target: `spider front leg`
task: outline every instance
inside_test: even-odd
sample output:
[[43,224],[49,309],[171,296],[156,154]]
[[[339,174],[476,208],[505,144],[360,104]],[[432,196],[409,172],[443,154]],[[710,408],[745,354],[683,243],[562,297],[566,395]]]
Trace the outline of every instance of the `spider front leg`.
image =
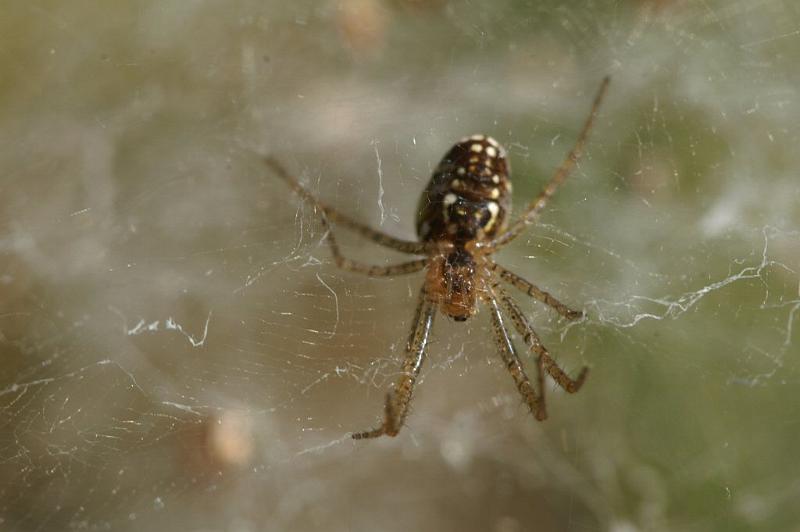
[[539,287],[496,263],[491,262],[488,267],[493,271],[499,274],[501,279],[511,284],[521,291],[549,306],[566,319],[573,320],[583,317],[583,312],[571,309],[562,303],[549,293],[539,288]]
[[502,359],[507,369],[513,378],[519,392],[522,396],[535,418],[540,421],[545,420],[547,416],[543,391],[543,372],[540,362],[537,380],[537,384],[540,391],[539,393],[535,390],[523,367],[503,320],[495,293],[490,289],[486,297],[486,302],[489,307],[495,341]]
[[[503,306],[509,314],[516,329],[528,346],[537,356],[540,373],[543,369],[553,378],[562,389],[569,393],[576,393],[582,386],[588,374],[588,367],[583,367],[577,378],[572,379],[561,369],[549,353],[515,301],[498,286],[494,286],[500,295]],[[542,396],[542,404],[544,404],[544,388],[541,388]],[[540,374],[540,382],[544,379]]]
[[407,415],[413,391],[424,357],[436,309],[435,304],[430,301],[424,288],[420,292],[420,297],[415,316],[412,330],[406,348],[406,354],[400,377],[386,397],[384,417],[384,421],[380,427],[367,431],[352,434],[352,438],[357,439],[375,438],[383,435],[396,436],[403,425]]

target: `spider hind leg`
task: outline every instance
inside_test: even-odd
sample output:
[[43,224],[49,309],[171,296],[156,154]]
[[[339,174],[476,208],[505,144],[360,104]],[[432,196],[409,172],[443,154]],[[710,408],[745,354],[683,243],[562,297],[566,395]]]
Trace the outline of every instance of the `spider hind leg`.
[[595,95],[589,114],[579,134],[573,147],[539,195],[529,204],[524,213],[502,234],[496,237],[491,243],[491,247],[497,250],[509,243],[522,233],[526,227],[536,222],[538,218],[550,199],[571,173],[577,165],[583,153],[586,142],[608,88],[610,77],[606,76],[602,81]]
[[320,201],[317,197],[301,185],[297,179],[287,171],[285,167],[274,157],[267,157],[264,161],[274,174],[286,182],[289,187],[301,198],[315,206],[330,222],[337,223],[348,228],[365,238],[385,247],[409,254],[423,255],[427,253],[427,248],[425,243],[400,239],[383,233],[355,220],[349,216]]

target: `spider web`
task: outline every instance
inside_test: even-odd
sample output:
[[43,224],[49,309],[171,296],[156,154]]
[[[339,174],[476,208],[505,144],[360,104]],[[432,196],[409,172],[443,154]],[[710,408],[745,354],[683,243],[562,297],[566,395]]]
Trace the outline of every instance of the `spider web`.
[[[553,3],[347,0],[343,2],[158,2],[96,7],[40,2],[12,5],[0,20],[0,123],[0,528],[11,530],[529,530],[724,530],[792,530],[800,520],[794,443],[800,430],[796,393],[800,298],[800,200],[797,110],[800,9],[782,1],[598,1],[577,5]],[[573,376],[585,363],[592,368],[584,389],[572,396],[547,383],[550,420],[538,424],[527,411],[494,349],[485,310],[465,324],[438,317],[407,425],[396,439],[354,443],[348,435],[378,423],[386,390],[396,378],[422,277],[367,279],[335,269],[317,215],[263,167],[260,154],[274,154],[324,201],[389,234],[412,239],[417,197],[445,149],[464,134],[490,133],[509,149],[517,214],[570,149],[600,79],[610,72],[613,82],[583,160],[535,226],[495,259],[588,315],[570,324],[522,294],[514,295],[559,363]],[[337,227],[346,255],[381,265],[405,259]]]

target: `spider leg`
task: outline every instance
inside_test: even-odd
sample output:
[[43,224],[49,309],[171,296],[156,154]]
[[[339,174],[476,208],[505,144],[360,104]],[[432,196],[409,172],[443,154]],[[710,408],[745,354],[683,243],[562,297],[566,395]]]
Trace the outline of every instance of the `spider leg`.
[[402,263],[385,266],[370,265],[355,261],[344,257],[340,250],[327,219],[327,215],[323,212],[322,218],[323,224],[327,228],[326,238],[337,266],[342,269],[353,272],[365,274],[374,277],[385,277],[397,275],[413,273],[422,270],[427,264],[429,259],[419,259]]
[[[524,341],[528,346],[530,350],[536,353],[540,370],[545,370],[558,384],[564,390],[569,393],[575,393],[581,388],[588,374],[588,367],[583,367],[577,378],[572,379],[562,370],[551,356],[530,324],[514,300],[498,286],[494,286],[500,295],[503,306],[511,317],[512,322],[519,334],[523,336]],[[544,388],[540,388],[542,393],[542,404],[544,401]]]
[[549,200],[573,170],[581,156],[589,133],[596,118],[597,113],[606,93],[610,79],[607,75],[602,81],[594,99],[590,113],[572,149],[541,192],[528,206],[526,210],[514,224],[505,232],[493,240],[488,246],[498,250],[515,238],[529,225],[534,223]]
[[551,307],[562,316],[570,320],[580,319],[584,315],[582,311],[572,310],[554,297],[549,293],[541,289],[537,286],[516,274],[493,262],[489,262],[489,268],[493,271],[498,273],[501,279],[509,283],[521,291],[534,298]]
[[401,428],[407,415],[413,391],[424,357],[436,309],[435,303],[431,302],[424,288],[420,292],[420,297],[415,316],[412,330],[407,343],[406,354],[403,364],[400,377],[386,397],[385,406],[384,421],[380,427],[367,431],[352,434],[352,438],[357,439],[375,438],[383,435],[396,436]]
[[513,378],[519,392],[524,399],[535,418],[540,421],[545,420],[547,416],[543,391],[543,373],[540,360],[537,382],[540,392],[536,392],[525,371],[504,323],[495,294],[490,289],[485,297],[486,302],[489,308],[494,336],[500,355],[507,369]]
[[318,200],[315,196],[301,185],[294,176],[290,175],[286,169],[274,157],[267,157],[265,162],[275,173],[289,185],[292,190],[302,198],[316,206],[331,221],[347,227],[364,237],[377,243],[404,253],[422,255],[427,253],[427,246],[423,243],[399,239],[373,229],[355,220]]

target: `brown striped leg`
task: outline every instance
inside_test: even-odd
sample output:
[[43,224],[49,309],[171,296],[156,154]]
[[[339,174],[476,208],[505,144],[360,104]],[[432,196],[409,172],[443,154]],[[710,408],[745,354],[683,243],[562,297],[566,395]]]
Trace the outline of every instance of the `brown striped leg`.
[[571,309],[558,300],[549,293],[541,289],[532,283],[512,272],[497,264],[492,262],[489,267],[493,271],[499,274],[500,278],[512,285],[521,291],[551,307],[562,316],[568,319],[573,320],[583,317],[583,312]]
[[340,224],[349,228],[362,236],[382,245],[404,253],[422,255],[427,254],[427,246],[422,243],[399,239],[373,229],[328,206],[317,199],[312,193],[307,190],[274,158],[268,157],[264,162],[302,198],[316,206],[332,222]]
[[420,292],[420,297],[415,316],[413,328],[407,343],[405,359],[402,368],[401,375],[391,391],[386,396],[384,420],[380,427],[368,431],[351,434],[354,439],[363,439],[379,437],[383,435],[396,436],[405,422],[413,391],[424,357],[436,309],[434,303],[430,301],[424,287]]
[[574,146],[542,191],[528,206],[526,210],[514,224],[504,233],[496,238],[488,247],[498,249],[514,239],[529,225],[535,222],[549,200],[574,169],[583,152],[584,147],[602,101],[606,93],[610,79],[608,76],[603,79],[597,92],[589,115],[578,137]]
[[[521,361],[514,347],[504,322],[494,293],[490,292],[486,300],[490,313],[495,340],[502,359],[513,379],[519,392],[523,397],[533,415],[539,421],[545,420],[547,416],[543,394],[536,392],[523,368]],[[540,367],[538,379],[539,390],[542,390],[543,374]]]
[[[498,286],[494,287],[499,295],[504,308],[510,316],[513,324],[528,346],[537,356],[540,369],[544,369],[557,383],[560,387],[569,393],[575,393],[581,388],[588,374],[588,367],[584,366],[576,379],[571,379],[558,365],[551,356],[521,310],[511,297]],[[544,403],[544,388],[540,388],[542,396],[542,403]]]
[[343,256],[336,241],[332,230],[327,220],[325,212],[322,216],[323,224],[327,230],[326,237],[336,264],[340,268],[348,271],[365,274],[374,277],[384,277],[412,273],[422,270],[427,264],[429,259],[420,259],[398,264],[383,266],[370,265],[351,260]]

